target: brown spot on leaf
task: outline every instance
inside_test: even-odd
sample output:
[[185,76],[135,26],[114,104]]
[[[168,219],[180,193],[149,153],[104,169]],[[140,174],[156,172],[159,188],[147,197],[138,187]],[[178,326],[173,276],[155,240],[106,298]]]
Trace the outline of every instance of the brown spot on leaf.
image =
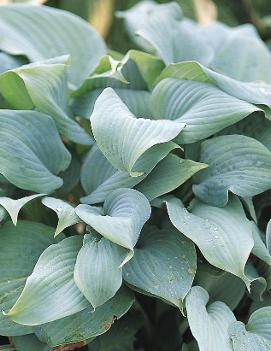
[[114,315],[111,322],[109,322],[107,321],[102,324],[102,328],[106,331],[108,331],[116,320],[118,319],[117,316]]

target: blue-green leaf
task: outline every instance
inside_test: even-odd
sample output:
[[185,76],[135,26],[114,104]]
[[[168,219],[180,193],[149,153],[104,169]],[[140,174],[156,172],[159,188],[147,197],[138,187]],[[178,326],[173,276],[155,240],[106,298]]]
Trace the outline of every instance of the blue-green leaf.
[[63,183],[62,179],[55,176],[67,168],[70,162],[71,158],[70,154],[62,143],[53,121],[50,117],[35,111],[0,110],[0,173],[12,183],[18,187],[42,193],[49,193],[60,187]]

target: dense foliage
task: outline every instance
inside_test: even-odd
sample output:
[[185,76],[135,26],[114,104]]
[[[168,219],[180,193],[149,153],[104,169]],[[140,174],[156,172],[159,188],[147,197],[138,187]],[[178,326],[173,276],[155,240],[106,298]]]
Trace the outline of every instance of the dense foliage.
[[12,345],[0,346],[0,350],[37,351],[82,349],[92,351],[148,350],[169,351],[271,351],[271,228],[269,211],[271,203],[271,53],[252,25],[242,25],[232,28],[216,21],[204,26],[184,17],[181,9],[176,2],[159,5],[151,1],[144,1],[127,11],[116,13],[122,19],[131,38],[143,51],[131,50],[124,55],[108,50],[102,38],[86,22],[67,12],[43,6],[9,5],[0,7],[0,308],[0,335],[9,337]]

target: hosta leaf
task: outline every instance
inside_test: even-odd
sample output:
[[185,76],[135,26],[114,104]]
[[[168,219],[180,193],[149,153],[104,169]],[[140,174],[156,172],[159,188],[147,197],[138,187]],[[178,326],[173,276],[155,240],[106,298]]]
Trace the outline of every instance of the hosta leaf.
[[80,222],[80,218],[76,215],[74,207],[66,202],[62,200],[51,197],[46,197],[42,199],[42,203],[47,207],[55,211],[58,217],[58,223],[57,227],[55,231],[55,237],[59,234],[66,228]]
[[0,143],[1,147],[0,154],[0,173],[12,183],[18,187],[42,193],[49,193],[62,186],[62,180],[56,176],[61,171],[67,168],[70,162],[70,154],[64,146],[59,136],[54,123],[50,117],[35,111],[26,111],[0,110],[0,131],[1,139]]
[[228,200],[228,192],[230,191],[235,194],[244,197],[250,197],[261,193],[270,188],[271,184],[271,152],[259,142],[252,138],[239,135],[222,136],[203,142],[201,148],[201,162],[208,164],[208,169],[204,170],[196,176],[193,188],[194,193],[204,202],[217,206],[224,206]]
[[[167,156],[169,152],[178,147],[178,145],[172,142],[170,142],[154,147],[149,157],[140,157],[136,164],[141,169],[145,169],[146,173],[138,177],[131,177],[127,172],[116,170],[109,162],[99,149],[96,144],[92,147],[83,164],[81,174],[81,181],[84,191],[90,195],[80,198],[81,202],[90,204],[102,202],[104,201],[106,197],[110,192],[119,188],[131,188],[142,181],[156,165],[156,164]],[[94,163],[96,167],[93,167]]]
[[271,221],[270,219],[267,225],[266,232],[266,244],[269,252],[271,255]]
[[167,78],[158,83],[153,91],[151,100],[154,118],[167,119],[187,124],[178,138],[180,143],[191,143],[205,138],[223,129],[224,128],[237,122],[253,112],[259,110],[255,106],[227,94],[211,84],[187,80],[179,80],[172,78]]
[[18,224],[17,223],[18,216],[19,212],[23,206],[27,204],[28,202],[44,195],[45,194],[34,194],[36,195],[27,196],[20,199],[15,200],[8,197],[0,197],[0,204],[9,214],[14,225]]
[[186,298],[185,303],[189,325],[192,333],[198,343],[200,351],[232,351],[231,342],[228,330],[229,326],[236,320],[234,315],[228,306],[224,302],[217,301],[207,306],[209,299],[208,293],[202,288],[198,286],[194,286],[191,290]]
[[149,219],[151,212],[151,208],[149,202],[144,195],[137,191],[130,189],[120,188],[112,192],[106,197],[103,209],[86,205],[79,205],[76,209],[76,213],[84,222],[88,224],[103,236],[109,240],[132,251],[137,241],[141,230],[146,221]]
[[192,242],[181,235],[176,230],[154,230],[146,231],[140,241],[140,248],[135,250],[134,257],[124,267],[124,274],[123,276],[127,283],[142,292],[160,298],[181,308],[183,299],[190,289],[196,272],[197,264],[195,247]]
[[62,196],[67,194],[73,190],[79,182],[80,178],[81,165],[81,161],[79,155],[78,155],[73,152],[72,155],[72,159],[70,164],[68,168],[64,171],[60,173],[61,178],[63,179],[63,183],[62,187],[58,190],[58,194]]
[[252,252],[253,254],[271,266],[271,256],[268,250],[268,249],[262,239],[262,235],[256,224],[253,221],[252,223],[252,230],[254,242],[254,246]]
[[49,346],[43,343],[33,334],[30,335],[13,337],[12,340],[13,343],[16,348],[17,351],[27,351],[31,350],[40,351],[50,351]]
[[213,21],[203,25],[199,27],[199,29],[202,35],[205,36],[211,46],[218,52],[225,47],[223,47],[227,40],[231,39],[235,36],[259,38],[258,32],[254,26],[250,24],[244,24],[232,27],[225,24],[221,22]]
[[68,105],[67,68],[68,68],[66,56],[55,59],[23,66],[6,72],[0,75],[0,91],[10,106],[16,109],[31,109],[35,108],[40,112],[50,115],[54,120],[59,131],[63,133],[70,140],[83,144],[91,144],[91,137],[72,119],[67,115]]
[[258,334],[259,335],[270,341],[271,341],[271,336],[270,332],[271,324],[271,308],[270,306],[268,307],[264,307],[257,310],[251,315],[246,326],[247,331]]
[[141,176],[146,171],[143,169],[135,169],[136,162],[144,153],[146,156],[146,151],[153,151],[153,147],[170,141],[178,135],[184,127],[184,124],[170,121],[156,121],[145,119],[136,119],[125,105],[111,88],[106,88],[96,101],[94,111],[91,117],[91,122],[93,134],[99,148],[114,167],[120,170],[128,172],[133,176]]
[[181,185],[192,176],[199,171],[207,167],[207,165],[189,160],[185,160],[178,157],[172,154],[170,154],[162,160],[145,179],[136,186],[136,189],[143,193],[148,199],[150,201],[164,194],[174,190]]
[[233,310],[237,307],[243,297],[245,293],[246,288],[244,283],[237,277],[227,272],[219,270],[212,266],[205,264],[206,265],[201,264],[203,265],[199,265],[195,279],[195,283],[205,289],[208,293],[210,297],[210,302],[219,301],[223,302]]
[[213,50],[204,39],[197,31],[196,25],[192,21],[184,20],[180,22],[167,22],[168,29],[166,31],[163,25],[161,25],[161,19],[156,15],[152,16],[148,24],[137,32],[137,34],[146,40],[153,47],[156,54],[163,59],[163,61],[167,64],[178,62],[191,60],[196,61],[208,66],[212,61],[214,54]]
[[[212,68],[215,70],[235,79],[246,82],[251,81],[262,81],[267,83],[271,83],[271,76],[270,72],[271,62],[271,55],[268,48],[260,38],[242,35],[232,35],[223,45],[222,47],[216,55],[212,63]],[[239,60],[234,60],[237,56]]]
[[[45,250],[40,257],[32,273],[28,278],[25,286],[20,296],[12,308],[7,314],[12,320],[18,323],[26,325],[38,325],[59,319],[73,314],[86,308],[89,304],[75,284],[73,277],[73,271],[77,256],[82,244],[82,237],[78,236],[72,236],[61,241],[60,243],[52,245]],[[66,298],[63,300],[63,295]]]
[[80,250],[77,257],[74,274],[75,283],[94,308],[104,304],[107,301],[114,296],[121,286],[122,282],[122,270],[120,266],[127,254],[127,250],[120,246],[115,244],[104,238],[96,235],[91,235],[87,234],[84,238],[83,246]]
[[[0,248],[0,311],[8,311],[16,301],[24,287],[26,279],[31,273],[41,253],[50,245],[54,242],[53,233],[53,228],[46,226],[42,224],[28,221],[19,221],[16,227],[10,222],[3,225],[0,229],[0,239],[1,243]],[[0,314],[0,334],[10,336],[17,335],[30,334],[32,331],[31,327],[23,326],[15,323],[1,313]]]
[[91,306],[84,310],[71,316],[46,324],[35,327],[35,333],[52,348],[65,344],[69,345],[70,344],[80,342],[101,335],[110,329],[115,320],[121,318],[131,307],[134,301],[134,296],[127,288],[121,288],[114,297],[104,304],[96,309],[94,312]]
[[24,64],[26,60],[22,57],[16,57],[8,54],[4,52],[0,52],[0,73],[2,73],[8,70],[13,69]]
[[157,82],[166,78],[185,79],[213,84],[230,95],[253,104],[260,104],[271,105],[271,85],[261,82],[242,82],[231,78],[225,75],[216,72],[207,68],[196,62],[180,62],[182,63],[168,65],[161,73],[157,80]]
[[263,300],[263,295],[267,288],[267,283],[264,277],[260,276],[258,271],[257,270],[252,264],[253,263],[249,262],[246,264],[245,271],[246,275],[251,281],[250,298],[254,300],[255,301],[259,301]]
[[30,61],[34,61],[51,58],[51,57],[69,54],[71,55],[72,63],[69,73],[69,80],[77,87],[95,67],[101,56],[106,53],[105,45],[102,39],[89,25],[70,13],[46,7],[31,6],[25,5],[13,4],[0,7],[0,17],[2,38],[0,42],[0,49],[14,55],[26,55]]
[[241,134],[250,137],[254,138],[260,142],[270,150],[271,150],[271,142],[270,138],[271,132],[271,122],[261,113],[257,113],[251,115],[243,120],[221,131],[218,135],[237,134]]
[[233,351],[270,351],[271,347],[271,342],[257,334],[246,330],[246,326],[241,322],[236,322],[231,325],[229,330],[232,343]]
[[206,260],[213,265],[219,268],[235,275],[243,279],[249,289],[251,281],[245,274],[244,269],[246,263],[254,244],[252,233],[252,227],[250,222],[246,217],[240,201],[236,197],[232,197],[226,207],[223,208],[213,207],[200,202],[199,200],[195,200],[192,204],[192,213],[189,213],[183,206],[180,200],[176,198],[172,198],[168,199],[167,204],[168,213],[171,221],[176,228],[195,243],[199,248]]
[[148,51],[154,52],[163,59],[166,64],[189,60],[193,60],[201,62],[205,64],[209,64],[213,57],[213,50],[197,30],[197,25],[190,21],[186,20],[182,20],[182,13],[180,8],[177,3],[173,2],[166,4],[157,4],[146,1],[127,11],[122,12],[118,12],[119,17],[124,18],[130,34],[132,38],[136,41],[138,45],[144,48]]
[[[114,88],[115,92],[123,102],[127,106],[134,116],[139,117],[147,118],[152,116],[152,112],[150,100],[151,96],[150,92],[143,90],[126,89]],[[78,116],[83,117],[88,119],[93,112],[96,100],[103,90],[104,89],[100,88],[94,90],[79,97],[75,99],[73,105],[73,109]],[[106,84],[105,88],[109,86]]]
[[121,89],[126,89],[134,92],[137,91],[146,91],[150,88],[157,77],[165,66],[161,60],[155,56],[139,51],[133,50],[129,50],[127,54],[119,61],[114,60],[110,55],[102,57],[99,64],[96,68],[84,82],[80,88],[72,94],[75,96],[81,96],[88,92],[92,91],[96,89],[109,87]]
[[[159,20],[162,20],[162,24],[158,33],[163,32],[162,29],[166,30],[164,26],[167,26],[167,22],[175,21],[179,22],[182,18],[182,12],[181,8],[178,4],[171,2],[173,3],[159,5],[155,2],[151,0],[146,1],[142,1],[130,9],[126,11],[118,11],[116,16],[125,20],[126,29],[133,40],[137,45],[148,51],[152,51],[152,45],[143,38],[137,35],[138,31],[144,27],[148,25],[152,17],[159,16]],[[170,27],[169,22],[168,25]]]
[[76,114],[82,117],[89,118],[93,110],[97,98],[106,87],[112,87],[133,114],[137,117],[144,117],[148,118],[151,116],[150,93],[148,90],[164,67],[162,61],[156,57],[139,51],[130,50],[121,61],[113,60],[109,55],[102,58],[99,65],[96,69],[87,79],[79,89],[73,94],[74,98],[72,106]]

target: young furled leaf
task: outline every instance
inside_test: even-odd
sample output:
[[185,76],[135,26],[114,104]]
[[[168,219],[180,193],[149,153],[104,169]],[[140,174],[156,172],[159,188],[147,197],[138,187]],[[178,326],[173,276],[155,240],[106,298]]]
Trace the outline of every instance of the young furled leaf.
[[81,221],[79,217],[77,216],[75,212],[75,208],[71,205],[62,200],[51,197],[46,197],[42,199],[42,203],[47,207],[50,208],[55,211],[59,219],[57,227],[55,233],[55,237],[59,234],[66,228],[80,222]]
[[139,167],[136,162],[142,157],[152,158],[152,156],[156,151],[155,147],[159,149],[163,144],[168,142],[175,138],[184,128],[185,124],[165,120],[161,121],[157,121],[139,118],[135,118],[126,106],[111,88],[106,88],[96,101],[94,110],[90,118],[93,134],[99,148],[112,165],[119,170],[128,172],[131,176],[138,177],[145,173],[148,169]]
[[151,207],[146,197],[138,191],[130,189],[121,188],[112,192],[106,197],[103,208],[85,205],[78,205],[75,211],[77,215],[86,223],[107,239],[114,243],[130,250],[130,255],[133,254],[134,247],[138,240],[142,227],[149,218],[151,214]]
[[121,286],[122,282],[122,271],[121,264],[127,255],[127,250],[120,246],[102,237],[100,237],[94,234],[85,234],[83,245],[78,254],[75,266],[74,275],[75,283],[94,308],[102,305],[115,295]]
[[202,288],[198,286],[194,286],[191,290],[186,298],[185,303],[188,321],[190,327],[193,335],[198,343],[200,351],[232,351],[230,336],[227,330],[236,319],[229,307],[224,302],[217,301],[207,306],[209,299],[208,293]]

